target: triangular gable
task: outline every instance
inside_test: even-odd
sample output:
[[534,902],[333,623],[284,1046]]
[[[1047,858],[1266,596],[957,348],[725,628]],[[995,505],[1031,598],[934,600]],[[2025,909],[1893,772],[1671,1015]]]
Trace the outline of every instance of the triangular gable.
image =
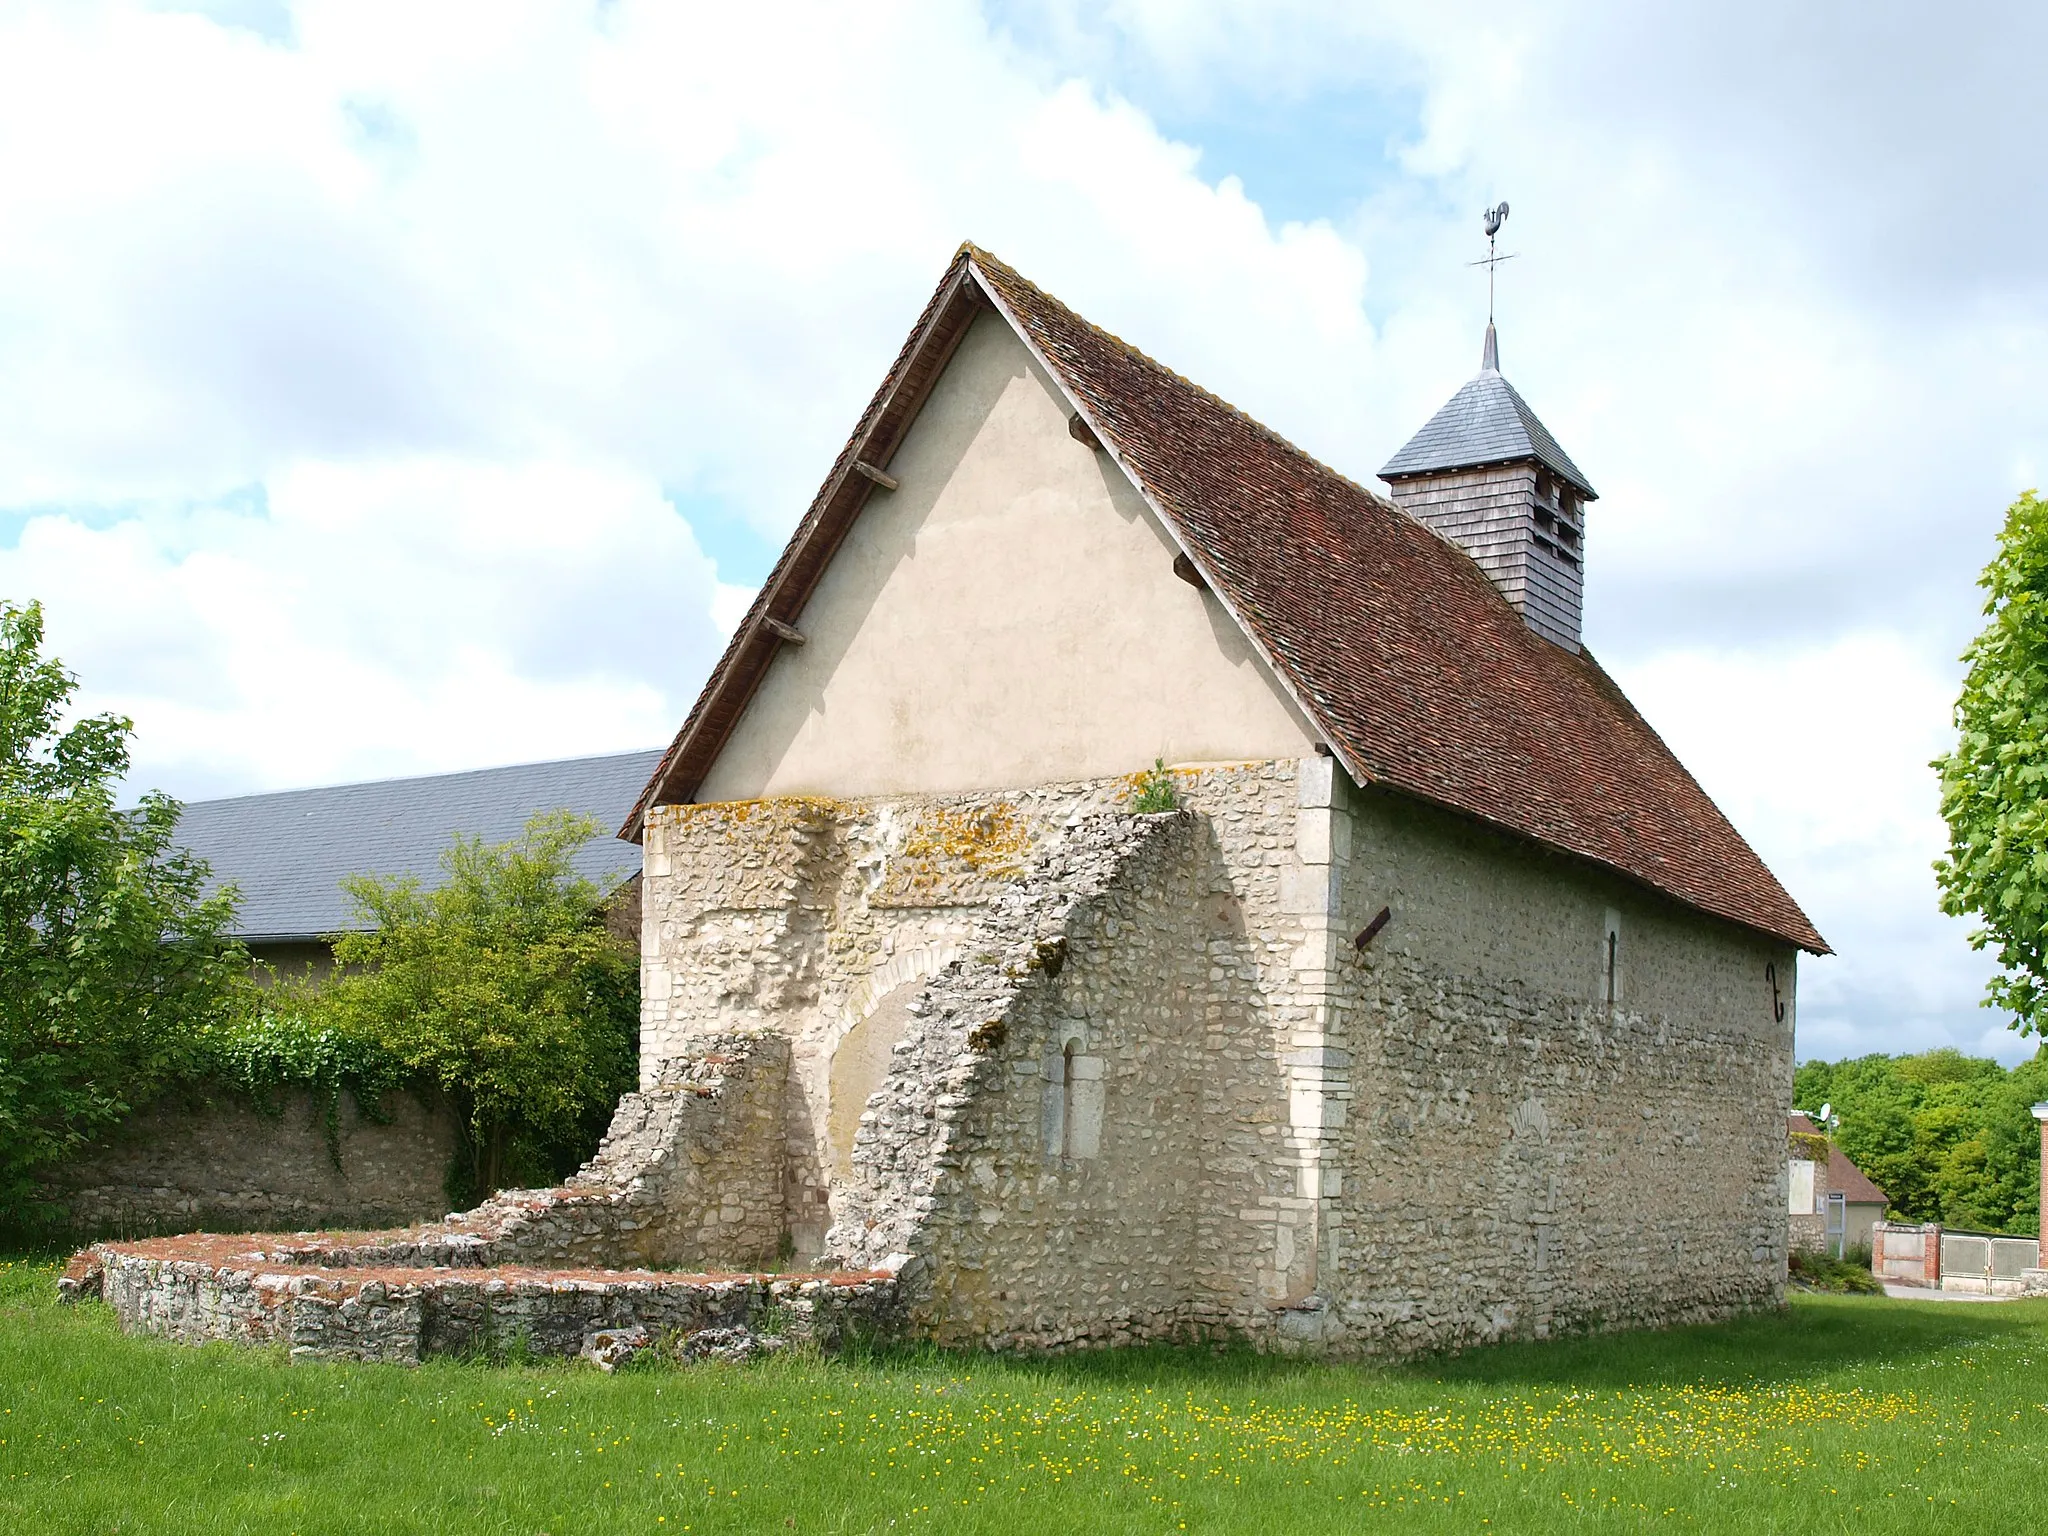
[[690,799],[768,669],[781,627],[792,625],[969,323],[989,303],[1003,314],[1076,408],[1076,428],[1099,439],[1357,783],[1399,790],[1616,871],[1698,908],[1821,954],[1827,946],[1801,910],[1589,655],[1568,653],[1535,635],[1468,556],[1386,501],[1328,469],[1256,422],[1074,314],[984,251],[962,247],[631,815],[622,835],[637,838],[648,806]]

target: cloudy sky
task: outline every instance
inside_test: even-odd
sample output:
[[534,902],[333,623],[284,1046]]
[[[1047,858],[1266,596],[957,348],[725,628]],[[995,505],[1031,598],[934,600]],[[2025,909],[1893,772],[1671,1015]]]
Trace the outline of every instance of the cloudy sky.
[[957,242],[972,237],[1086,313],[1363,480],[1475,369],[1484,310],[1479,209],[1511,201],[1500,299],[1503,366],[1603,493],[1590,526],[1588,639],[1841,951],[1804,969],[1801,1051],[1811,1056],[1950,1043],[2015,1059],[2027,1048],[1976,1006],[1984,965],[1935,905],[1928,865],[1943,845],[1932,778],[2000,512],[2048,458],[2048,396],[2035,379],[2048,311],[2037,162],[2048,110],[2034,77],[2048,10],[1983,6],[1964,27],[1888,3],[1233,4],[1212,0],[717,5],[671,0],[0,0],[0,597],[45,601],[54,649],[84,678],[86,702],[135,719],[138,783],[190,797],[642,747],[666,740]]

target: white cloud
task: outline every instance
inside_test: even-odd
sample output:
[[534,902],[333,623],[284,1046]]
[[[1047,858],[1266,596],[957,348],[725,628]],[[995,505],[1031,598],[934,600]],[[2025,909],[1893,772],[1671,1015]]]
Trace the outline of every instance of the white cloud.
[[1212,187],[1131,108],[1078,81],[1044,87],[1014,65],[966,6],[747,8],[527,0],[476,7],[303,0],[289,29],[222,26],[199,14],[108,3],[26,8],[0,25],[0,338],[0,412],[18,427],[0,464],[0,505],[39,510],[0,567],[0,590],[51,602],[54,638],[96,691],[137,718],[141,777],[187,789],[269,784],[649,742],[669,733],[749,592],[713,581],[657,487],[722,505],[778,538],[794,521],[958,239],[979,237],[1104,315],[1164,334],[1208,314],[1189,365],[1263,406],[1312,415],[1371,348],[1357,308],[1363,261],[1325,227],[1274,234],[1234,185]]
[[1957,668],[1935,667],[1897,635],[1866,630],[1811,646],[1785,646],[1768,655],[1741,651],[1669,651],[1650,657],[1620,673],[1630,695],[1805,908],[1838,953],[1802,963],[1800,1033],[1802,1052],[1828,1056],[1949,1044],[1983,1052],[1989,1030],[1997,1055],[2011,1062],[2033,1049],[1974,1006],[1991,967],[1963,941],[1970,924],[1940,917],[1931,866],[1948,845],[1929,761],[1950,744],[1949,712],[1957,684]]
[[645,479],[548,462],[488,466],[421,458],[359,466],[305,460],[278,475],[267,497],[147,509],[95,529],[59,513],[30,519],[15,548],[0,552],[0,591],[41,596],[48,609],[51,648],[84,677],[82,704],[135,718],[146,782],[172,781],[189,794],[271,784],[330,781],[635,748],[672,733],[720,639],[708,615],[726,594],[680,518]]
[[[1471,371],[1479,337],[1476,208],[1513,201],[1501,303],[1507,369],[1606,495],[1594,510],[1589,628],[1593,642],[1844,951],[1809,972],[1808,1036],[1835,1043],[1970,1038],[1982,965],[1931,907],[1932,756],[1998,510],[2048,456],[2048,398],[2031,383],[2047,324],[2028,157],[2048,118],[2025,71],[2044,21],[2016,6],[1995,26],[1937,29],[1906,9],[1336,4],[1046,0],[998,6],[994,24],[966,0],[742,7],[648,1],[20,0],[0,6],[0,521],[0,595],[48,599],[55,643],[100,700],[136,716],[141,779],[195,793],[647,744],[671,732],[759,572],[711,569],[717,512],[773,543],[793,524],[958,239],[976,238],[1099,321],[1363,478]],[[1202,116],[1364,91],[1414,104],[1396,145],[1297,142],[1286,152],[1356,160],[1357,203],[1279,227],[1261,210],[1258,166],[1218,179],[1200,154]],[[1170,104],[1186,144],[1157,130],[1149,103]]]

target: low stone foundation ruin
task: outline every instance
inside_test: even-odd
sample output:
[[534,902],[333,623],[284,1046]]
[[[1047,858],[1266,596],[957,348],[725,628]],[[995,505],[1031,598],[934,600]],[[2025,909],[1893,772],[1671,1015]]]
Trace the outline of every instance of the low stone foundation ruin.
[[[339,1359],[415,1362],[430,1355],[526,1349],[538,1354],[577,1354],[598,1331],[637,1329],[656,1335],[753,1328],[833,1347],[852,1329],[881,1337],[896,1327],[894,1269],[822,1274],[732,1273],[738,1262],[773,1259],[780,1229],[760,1219],[762,1168],[772,1194],[788,1045],[775,1037],[716,1038],[651,1089],[626,1096],[598,1153],[570,1182],[555,1189],[509,1192],[437,1223],[385,1232],[239,1236],[197,1235],[91,1246],[75,1257],[59,1284],[66,1299],[100,1296],[129,1330],[194,1343],[217,1339],[288,1346],[292,1360]],[[677,1272],[716,1265],[720,1273]]]
[[702,1331],[744,1329],[833,1348],[853,1331],[879,1337],[893,1327],[895,1281],[887,1275],[692,1275],[656,1271],[520,1266],[461,1267],[349,1262],[317,1240],[283,1248],[252,1246],[249,1238],[196,1236],[97,1246],[76,1257],[60,1283],[67,1297],[102,1296],[128,1330],[193,1344],[217,1340],[287,1347],[292,1361],[349,1360],[415,1364],[430,1356],[524,1350],[537,1355],[577,1355],[600,1331],[634,1329],[686,1337]]

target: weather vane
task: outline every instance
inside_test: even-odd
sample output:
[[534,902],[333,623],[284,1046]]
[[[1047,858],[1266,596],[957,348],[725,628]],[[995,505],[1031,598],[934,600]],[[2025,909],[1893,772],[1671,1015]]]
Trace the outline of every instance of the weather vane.
[[1483,226],[1489,242],[1489,255],[1485,258],[1467,265],[1484,266],[1488,269],[1489,289],[1488,326],[1492,327],[1494,319],[1494,290],[1495,270],[1500,263],[1515,258],[1519,253],[1497,254],[1497,235],[1509,212],[1509,204],[1503,200],[1498,206],[1483,211]]

